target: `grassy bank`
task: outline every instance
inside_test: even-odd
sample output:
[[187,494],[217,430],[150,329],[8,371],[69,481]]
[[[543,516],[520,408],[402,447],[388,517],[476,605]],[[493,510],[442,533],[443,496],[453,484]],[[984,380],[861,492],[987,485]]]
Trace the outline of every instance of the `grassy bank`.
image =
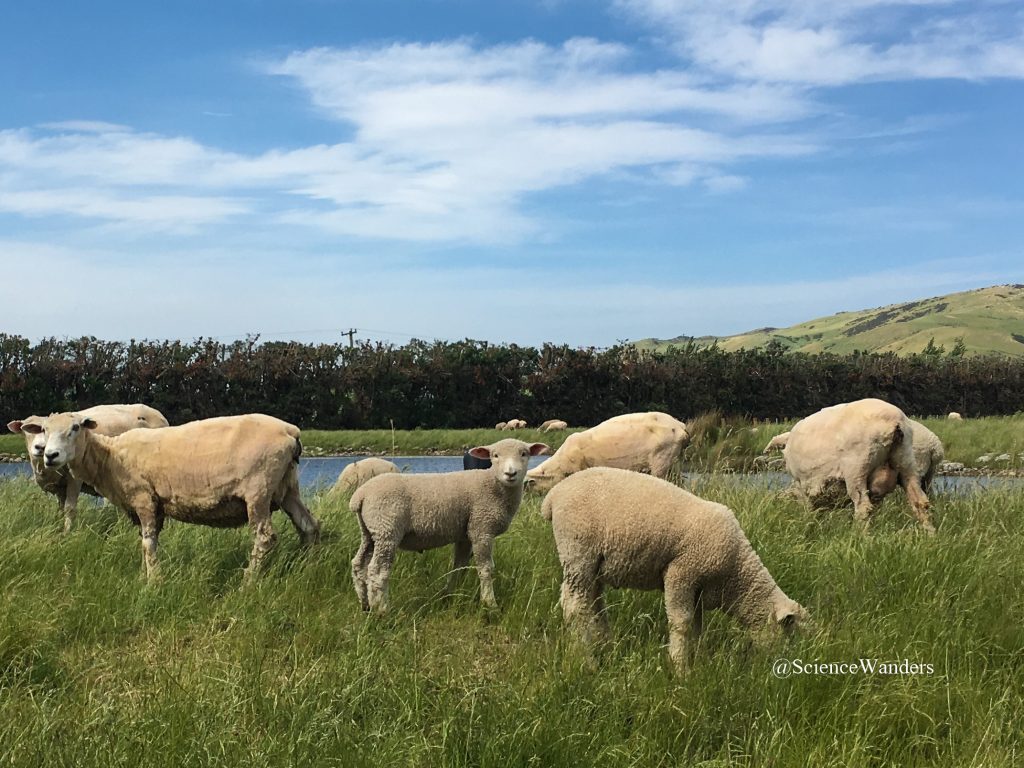
[[[303,430],[303,442],[308,456],[347,454],[427,455],[436,454],[460,455],[468,448],[512,436],[525,440],[544,442],[557,449],[574,430],[545,433],[532,429],[503,432],[491,429],[439,430]],[[793,421],[761,423],[734,417],[724,418],[716,414],[703,414],[686,421],[694,440],[684,453],[684,460],[688,467],[703,471],[727,469],[746,471],[766,466],[759,458],[764,447],[772,437],[791,428]],[[948,461],[962,462],[970,468],[1024,470],[1024,414],[1007,417],[990,417],[953,422],[943,418],[931,418],[921,420],[943,440]],[[0,453],[24,455],[24,439],[17,434],[0,435]],[[1001,454],[1008,454],[1009,460],[995,461]],[[978,462],[985,455],[993,458],[988,462]]]
[[[720,615],[710,621],[692,673],[681,680],[667,670],[665,620],[659,594],[615,591],[608,596],[616,642],[593,672],[563,633],[557,603],[560,572],[548,524],[538,516],[539,499],[532,496],[496,547],[498,614],[487,617],[476,608],[474,574],[454,598],[440,599],[450,552],[400,553],[392,583],[392,616],[368,620],[358,610],[348,571],[359,534],[341,499],[309,498],[313,511],[324,520],[325,542],[307,554],[279,516],[280,545],[263,580],[251,590],[238,589],[250,542],[247,532],[204,529],[170,522],[161,539],[165,582],[153,588],[141,582],[138,534],[109,507],[82,509],[83,527],[62,539],[53,503],[25,480],[0,481],[0,761],[14,766],[331,765],[492,766],[531,765],[1013,766],[1024,758],[1024,492],[934,498],[938,537],[923,538],[893,496],[883,507],[871,537],[858,535],[843,512],[814,517],[774,494],[713,480],[697,490],[734,508],[769,569],[787,592],[813,611],[819,630],[791,644],[759,649]],[[780,657],[807,661],[904,660],[934,665],[933,674],[772,677],[772,661]]]

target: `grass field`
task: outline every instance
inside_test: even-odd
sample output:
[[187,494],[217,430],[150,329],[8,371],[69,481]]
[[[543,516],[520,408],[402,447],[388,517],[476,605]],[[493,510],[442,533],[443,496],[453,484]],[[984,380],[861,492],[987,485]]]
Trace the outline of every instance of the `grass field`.
[[[170,523],[161,538],[164,582],[150,587],[142,581],[137,532],[110,507],[84,508],[80,528],[63,538],[55,503],[25,480],[0,481],[0,764],[7,766],[356,765],[466,766],[571,765],[634,766],[1014,766],[1024,760],[1024,491],[934,498],[938,536],[920,536],[895,495],[886,501],[868,538],[854,531],[847,511],[812,517],[789,499],[713,478],[695,490],[731,506],[779,584],[811,610],[819,626],[815,634],[768,648],[754,647],[730,620],[713,614],[689,676],[675,677],[667,664],[665,620],[659,593],[612,591],[608,604],[616,640],[593,671],[562,629],[557,603],[560,573],[548,524],[538,516],[539,499],[532,496],[496,547],[498,613],[482,613],[475,602],[475,574],[452,599],[439,596],[451,556],[447,550],[400,554],[392,583],[392,615],[369,619],[359,612],[348,573],[358,534],[343,499],[308,498],[326,531],[322,546],[303,553],[293,531],[278,517],[280,544],[263,579],[253,589],[238,588],[251,541],[246,531],[215,530]],[[932,675],[772,676],[777,657],[810,661],[903,660],[934,665]]]
[[[355,453],[402,455],[447,454],[459,455],[469,447],[491,443],[503,438],[513,436],[523,440],[545,442],[556,450],[574,430],[545,433],[532,429],[504,432],[488,429],[469,430],[351,430],[341,431],[303,430],[303,442],[308,456]],[[694,439],[683,455],[687,467],[702,471],[726,469],[747,471],[765,466],[758,460],[764,447],[773,436],[789,429],[793,422],[757,423],[738,418],[723,418],[716,414],[704,414],[686,421]],[[944,418],[928,418],[921,420],[941,438],[946,448],[946,458],[976,468],[1018,470],[1024,468],[1024,414],[1006,417],[991,417],[952,422]],[[0,453],[24,454],[24,439],[17,434],[0,435]],[[994,457],[1003,454],[1010,456],[1007,461],[977,462],[978,458],[987,455]]]

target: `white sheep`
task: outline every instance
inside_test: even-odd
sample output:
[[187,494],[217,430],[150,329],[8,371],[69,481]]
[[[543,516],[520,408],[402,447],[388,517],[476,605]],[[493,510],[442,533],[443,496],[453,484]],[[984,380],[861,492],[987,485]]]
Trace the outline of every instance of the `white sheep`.
[[503,421],[497,423],[494,428],[496,430],[502,430],[502,431],[506,430],[507,426],[507,422]]
[[54,469],[67,465],[73,476],[90,485],[140,525],[147,574],[151,579],[158,575],[157,547],[159,534],[166,518],[215,527],[236,527],[248,523],[255,537],[246,578],[256,575],[267,552],[274,546],[276,538],[271,521],[271,511],[283,508],[306,545],[318,542],[320,526],[299,497],[298,462],[302,449],[298,427],[261,413],[213,418],[160,429],[134,429],[112,438],[96,433],[97,421],[77,413],[52,414],[31,429],[46,436],[44,459],[47,466]]
[[360,487],[351,498],[350,507],[357,517],[362,536],[361,544],[352,562],[353,583],[363,610],[386,611],[390,573],[397,548],[418,551],[454,544],[453,570],[449,576],[448,590],[454,587],[472,555],[479,573],[481,602],[488,607],[495,607],[492,553],[494,538],[506,531],[521,503],[524,481],[529,458],[550,450],[544,443],[527,443],[514,439],[505,439],[488,446],[475,447],[469,452],[471,456],[492,461],[491,468],[448,473],[412,475],[394,474],[379,475]]
[[605,587],[664,591],[669,628],[669,655],[678,669],[686,669],[690,652],[701,630],[703,609],[724,609],[747,628],[755,631],[788,633],[810,619],[805,609],[781,590],[756,554],[729,508],[694,495],[665,480],[627,470],[597,466],[571,475],[552,488],[542,504],[542,515],[551,522],[563,573],[561,603],[566,624],[581,632],[588,645],[610,635],[602,595]]
[[370,457],[349,464],[343,469],[331,490],[331,493],[351,493],[371,478],[381,474],[396,473],[401,470],[391,461],[375,457]]
[[[31,416],[25,419],[10,421],[7,426],[10,431],[24,435],[30,465],[37,485],[45,492],[54,494],[64,515],[64,533],[71,532],[76,515],[78,496],[83,492],[94,496],[99,495],[93,488],[72,475],[66,465],[56,468],[46,467],[43,454],[47,436],[40,430],[45,417]],[[168,421],[158,410],[143,404],[111,404],[91,407],[77,412],[82,416],[96,421],[95,433],[113,437],[136,428],[162,428],[168,426]]]
[[543,423],[540,428],[540,432],[549,432],[559,430],[564,430],[568,428],[567,422],[562,420],[550,420]]
[[957,412],[950,412],[947,417],[948,420],[958,421],[962,421],[963,419],[962,415]]

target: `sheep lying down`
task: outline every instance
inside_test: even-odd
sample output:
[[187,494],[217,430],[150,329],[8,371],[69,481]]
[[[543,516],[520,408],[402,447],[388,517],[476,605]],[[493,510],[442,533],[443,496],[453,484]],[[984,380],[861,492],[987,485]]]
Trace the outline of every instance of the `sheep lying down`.
[[700,633],[704,609],[723,609],[748,629],[761,633],[787,634],[810,620],[806,610],[781,590],[752,548],[729,508],[700,498],[667,481],[627,470],[602,467],[583,470],[561,481],[549,492],[542,506],[542,515],[551,522],[563,572],[561,603],[566,624],[581,633],[586,643],[607,639],[609,630],[602,597],[604,587],[664,590],[669,629],[669,655],[678,670],[686,669],[690,651]]

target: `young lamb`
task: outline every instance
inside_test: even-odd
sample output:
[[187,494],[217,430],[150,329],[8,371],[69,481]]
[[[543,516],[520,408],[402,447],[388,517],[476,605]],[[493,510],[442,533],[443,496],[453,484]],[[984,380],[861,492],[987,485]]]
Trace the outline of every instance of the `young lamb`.
[[514,439],[505,439],[488,446],[475,447],[469,453],[476,458],[491,459],[491,468],[439,474],[404,475],[400,474],[379,475],[360,487],[351,498],[350,507],[357,517],[362,536],[361,544],[352,562],[353,583],[363,610],[386,611],[390,573],[397,548],[418,551],[454,544],[453,571],[449,574],[448,589],[454,588],[472,554],[479,574],[482,605],[494,608],[492,547],[495,537],[506,531],[519,507],[529,458],[550,450],[544,443],[528,443]]
[[690,648],[700,634],[703,609],[722,608],[750,630],[788,633],[809,619],[807,611],[780,589],[753,549],[729,508],[700,498],[667,481],[647,475],[615,468],[597,467],[578,472],[561,481],[548,494],[542,506],[542,515],[551,522],[563,572],[561,603],[566,623],[582,631],[585,642],[608,638],[609,632],[602,596],[604,586],[664,591],[669,627],[669,655],[678,669],[686,669]]

